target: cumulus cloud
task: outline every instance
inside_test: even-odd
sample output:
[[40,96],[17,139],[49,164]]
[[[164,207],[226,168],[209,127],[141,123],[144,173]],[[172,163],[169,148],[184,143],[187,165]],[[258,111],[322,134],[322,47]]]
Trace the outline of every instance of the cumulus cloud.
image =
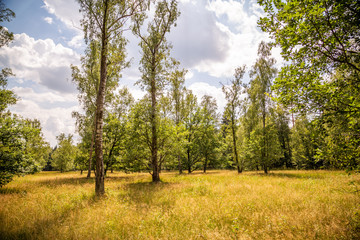
[[[173,51],[173,55],[186,67],[209,75],[218,78],[226,78],[231,77],[236,67],[246,64],[249,68],[256,61],[257,55],[257,47],[262,40],[268,41],[270,40],[267,34],[262,32],[257,26],[257,21],[263,14],[263,10],[254,0],[248,1],[222,0],[207,1],[203,0],[196,1],[190,0],[182,0],[179,6],[181,14],[178,20],[178,26],[171,31],[170,39],[174,46]],[[282,60],[277,50],[275,56],[280,63]]]
[[16,75],[16,77],[25,80],[29,80],[38,83],[51,89],[63,93],[75,92],[75,87],[70,81],[71,74],[70,69],[70,64],[79,64],[80,56],[71,49],[65,47],[60,44],[55,44],[53,40],[49,39],[41,40],[43,39],[36,40],[23,33],[21,34],[16,34],[13,42],[6,47],[0,48],[0,63],[4,66],[10,67]]
[[174,44],[173,52],[174,56],[180,60],[184,66],[190,68],[202,64],[217,62],[221,62],[225,60],[229,49],[229,38],[228,34],[220,29],[216,24],[216,20],[213,14],[205,8],[206,1],[201,0],[199,1],[183,1],[179,6],[181,14],[177,22],[177,27],[172,30],[169,39]]

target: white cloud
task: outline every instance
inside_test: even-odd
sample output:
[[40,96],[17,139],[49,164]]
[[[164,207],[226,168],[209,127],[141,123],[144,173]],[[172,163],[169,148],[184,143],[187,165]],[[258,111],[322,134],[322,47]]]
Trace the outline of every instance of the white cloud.
[[27,87],[18,87],[18,86],[11,89],[13,91],[19,96],[23,99],[31,100],[32,101],[39,104],[40,103],[52,104],[57,103],[69,103],[77,104],[77,101],[76,94],[61,94],[61,95],[54,92],[47,91],[45,92],[35,92],[33,88]]
[[69,46],[75,48],[80,48],[84,46],[85,46],[84,40],[82,35],[77,35],[73,37],[68,43]]
[[7,46],[0,49],[0,63],[4,66],[10,67],[16,75],[16,77],[25,80],[29,80],[40,84],[58,92],[67,93],[75,91],[75,87],[70,81],[71,75],[70,64],[79,64],[80,56],[71,49],[65,47],[60,44],[55,44],[53,40],[49,39],[41,40],[43,39],[36,40],[23,33],[21,34],[16,34],[12,43]]
[[79,12],[79,5],[77,1],[71,0],[44,0],[45,8],[50,14],[53,14],[69,28],[74,30],[78,32],[82,32],[81,31],[80,21],[82,17],[80,13]]
[[18,114],[26,118],[34,119],[38,119],[41,123],[44,135],[47,141],[49,141],[52,147],[53,147],[57,144],[56,137],[59,133],[74,134],[75,132],[75,120],[71,116],[72,111],[79,111],[79,106],[67,107],[53,107],[49,109],[43,108],[35,101],[29,99],[26,97],[17,102],[18,103],[10,108],[13,113]]
[[226,105],[226,101],[225,96],[222,91],[221,87],[217,87],[209,85],[208,83],[202,82],[197,82],[187,87],[197,96],[199,104],[201,102],[201,98],[205,95],[209,95],[215,98],[217,103],[218,109],[218,113],[222,113]]
[[49,24],[52,24],[53,23],[53,19],[50,17],[45,17],[44,20],[45,21]]
[[229,43],[229,36],[216,25],[216,19],[213,13],[212,13],[205,8],[206,4],[205,0],[201,0],[197,1],[186,1],[178,5],[180,7],[181,14],[177,22],[177,27],[173,28],[169,36],[169,40],[173,43],[173,56],[181,61],[184,66],[188,68],[193,68],[200,64],[209,63],[216,63],[223,62],[226,58],[229,48],[228,41]]
[[[253,65],[257,58],[257,50],[259,43],[263,40],[268,41],[270,40],[267,34],[262,32],[257,26],[257,21],[263,14],[262,8],[254,1],[249,1],[219,0],[211,1],[201,0],[197,1],[183,0],[179,5],[181,13],[177,27],[173,29],[170,38],[174,46],[173,55],[180,60],[183,65],[188,68],[218,78],[227,78],[232,76],[235,68],[246,64],[249,68]],[[276,59],[281,63],[282,60],[278,51],[274,51]]]

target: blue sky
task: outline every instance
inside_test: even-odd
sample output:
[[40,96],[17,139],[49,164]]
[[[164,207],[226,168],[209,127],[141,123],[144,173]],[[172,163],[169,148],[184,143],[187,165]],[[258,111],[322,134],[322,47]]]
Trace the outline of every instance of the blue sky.
[[[0,67],[10,67],[17,76],[9,80],[8,88],[14,90],[20,98],[19,102],[11,107],[11,111],[29,118],[36,118],[41,121],[45,137],[54,147],[56,143],[56,136],[63,132],[76,135],[75,130],[75,121],[71,117],[71,112],[80,110],[78,105],[76,88],[71,82],[70,64],[79,65],[81,56],[85,48],[80,23],[81,15],[78,11],[79,7],[76,0],[3,0],[6,6],[14,11],[17,16],[11,22],[2,24],[15,34],[15,40],[7,46],[0,49]],[[249,71],[257,57],[257,47],[261,40],[269,41],[267,34],[261,32],[256,23],[259,18],[263,13],[261,7],[253,0],[179,0],[179,7],[181,14],[177,22],[177,27],[169,34],[168,39],[173,44],[172,56],[181,62],[181,66],[189,70],[186,79],[186,86],[190,89],[200,98],[205,94],[211,95],[217,99],[219,111],[223,109],[225,101],[220,82],[225,84],[231,78],[236,67],[246,64]],[[141,77],[138,68],[140,53],[137,39],[129,32],[125,34],[129,38],[128,55],[132,66],[124,71],[120,84],[128,86],[135,98],[141,98],[144,93],[133,84]],[[279,50],[273,52],[280,65],[281,60]]]

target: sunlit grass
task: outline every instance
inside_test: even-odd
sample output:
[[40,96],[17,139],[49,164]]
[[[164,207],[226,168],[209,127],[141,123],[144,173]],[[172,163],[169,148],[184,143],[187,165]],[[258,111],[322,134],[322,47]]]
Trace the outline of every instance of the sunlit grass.
[[130,174],[118,173],[110,174],[106,181],[106,197],[102,199],[94,199],[94,179],[88,179],[78,173],[42,173],[17,179],[0,190],[0,239],[7,239],[353,239],[360,237],[360,175],[341,172],[313,171],[285,171],[273,172],[268,175],[255,172],[247,172],[239,175],[233,171],[211,171],[207,174],[200,173],[179,175],[175,173],[165,173],[161,175],[163,182],[156,184],[150,183],[151,179],[150,174]]

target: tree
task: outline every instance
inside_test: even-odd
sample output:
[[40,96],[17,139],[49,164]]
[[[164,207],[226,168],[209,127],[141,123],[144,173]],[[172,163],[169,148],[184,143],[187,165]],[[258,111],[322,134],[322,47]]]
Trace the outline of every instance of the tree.
[[53,162],[52,162],[54,167],[61,172],[69,171],[74,169],[74,163],[77,153],[76,155],[77,150],[75,146],[73,144],[73,137],[70,133],[67,137],[64,133],[62,133],[57,137],[58,143],[58,145],[52,156],[53,158]]
[[175,68],[170,75],[170,90],[169,92],[170,98],[173,104],[172,106],[173,120],[176,126],[176,137],[177,149],[176,147],[179,173],[182,174],[183,169],[182,162],[182,154],[183,146],[182,148],[184,128],[182,123],[184,116],[184,107],[185,109],[184,103],[185,91],[186,89],[184,85],[185,80],[185,76],[187,71],[183,69],[179,70],[178,68],[179,62],[174,63]]
[[191,90],[186,90],[185,95],[184,121],[185,129],[185,151],[186,156],[184,160],[185,166],[187,167],[188,173],[190,173],[199,167],[198,164],[201,160],[200,149],[198,144],[198,138],[200,137],[199,133],[200,119],[200,108],[198,104],[196,96],[192,92]]
[[40,171],[45,165],[45,159],[48,148],[48,144],[44,140],[41,131],[40,123],[36,120],[32,121],[33,120],[23,119],[10,113],[1,113],[0,120],[0,188],[12,180],[13,176],[19,176]]
[[[330,100],[336,100],[343,103],[342,89],[347,88],[356,90],[350,96],[358,96],[359,90],[358,86],[360,78],[360,52],[360,26],[359,16],[360,2],[351,0],[337,1],[333,0],[307,1],[288,1],[284,2],[271,0],[262,0],[258,2],[263,6],[267,16],[260,19],[259,24],[264,31],[268,32],[278,46],[282,47],[282,55],[290,64],[282,68],[275,82],[275,88],[280,102],[298,111],[321,112],[325,110],[330,110],[337,114],[350,114],[359,112],[360,107],[356,97],[346,99],[344,108],[337,108],[326,103]],[[346,71],[346,75],[336,81],[329,81],[328,76],[333,74],[335,70]]]
[[140,63],[140,70],[142,74],[142,78],[139,83],[149,94],[151,101],[150,116],[151,138],[151,154],[152,176],[152,182],[159,182],[160,180],[159,172],[158,145],[159,118],[158,113],[158,97],[164,87],[168,75],[169,59],[171,45],[166,40],[165,36],[170,30],[172,25],[174,25],[180,13],[177,9],[177,0],[171,0],[169,3],[165,0],[161,1],[157,2],[154,19],[148,23],[148,35],[144,35],[141,31],[141,26],[145,19],[144,16],[138,19],[135,23],[133,30],[134,34],[140,37],[141,40],[140,45],[143,54]]
[[237,145],[237,131],[238,127],[237,127],[239,116],[241,104],[241,99],[240,99],[243,89],[243,85],[241,79],[243,78],[245,71],[245,65],[242,67],[240,67],[235,70],[235,78],[231,82],[231,86],[224,86],[223,84],[222,91],[224,92],[227,103],[224,114],[228,117],[230,121],[229,126],[231,132],[232,140],[232,145],[234,160],[236,166],[239,174],[244,169],[239,160],[239,157]]
[[252,78],[250,84],[251,85],[248,91],[249,97],[252,103],[259,113],[262,123],[263,141],[261,154],[261,158],[263,162],[262,165],[264,172],[267,173],[268,171],[268,166],[267,164],[269,161],[267,154],[268,154],[266,147],[267,144],[266,139],[267,130],[266,125],[266,118],[269,112],[271,89],[272,81],[275,76],[277,71],[274,67],[275,59],[271,57],[271,46],[262,41],[259,46],[258,51],[259,57],[250,72],[250,77]]
[[[316,123],[321,124],[318,128],[328,129],[328,133],[343,133],[339,135],[321,132],[329,145],[323,149],[319,149],[317,157],[325,163],[329,158],[334,166],[349,166],[351,169],[358,158],[356,151],[348,151],[346,142],[355,147],[357,140],[356,126],[351,123],[358,121],[360,109],[359,89],[360,73],[360,34],[359,13],[360,5],[359,1],[346,0],[342,1],[329,0],[311,1],[283,1],[263,0],[258,2],[263,5],[267,16],[260,19],[259,24],[264,31],[268,32],[278,46],[282,47],[282,55],[289,65],[283,67],[275,81],[274,88],[276,92],[278,101],[290,108],[295,112],[299,112],[304,115],[311,114],[311,118],[317,118]],[[339,152],[346,152],[351,154],[346,158],[351,159],[347,164],[334,164],[338,161],[342,162]],[[348,127],[340,129],[335,122]],[[335,150],[329,155],[325,153],[330,149]]]
[[[95,144],[96,166],[96,176],[95,191],[97,196],[101,196],[105,193],[104,182],[104,174],[103,151],[102,144],[104,108],[105,97],[106,93],[106,83],[109,76],[108,69],[109,65],[114,67],[123,68],[125,45],[126,42],[123,37],[122,34],[125,29],[125,25],[128,19],[144,9],[147,4],[146,1],[142,1],[100,0],[78,0],[80,7],[80,11],[83,12],[83,17],[82,24],[85,35],[85,41],[94,40],[99,41],[101,47],[100,54],[100,77],[99,86],[96,99],[95,130]],[[117,53],[121,60],[116,62],[109,62],[109,50],[113,48],[118,49]]]
[[121,157],[120,156],[125,150],[125,145],[127,130],[126,132],[126,127],[128,120],[127,116],[130,110],[134,103],[134,99],[129,91],[127,87],[123,87],[115,97],[114,101],[112,103],[112,107],[107,115],[105,119],[104,132],[104,152],[105,176],[108,169],[113,169],[113,167],[118,161]]
[[207,169],[210,162],[216,160],[217,149],[219,146],[219,141],[216,127],[218,119],[217,112],[216,114],[217,108],[216,100],[212,97],[208,95],[204,95],[201,102],[200,121],[199,129],[200,133],[199,141],[198,143],[200,147],[200,152],[202,156],[204,161],[203,166],[203,170],[205,174]]
[[[71,66],[72,72],[72,80],[77,86],[79,92],[78,97],[79,102],[83,108],[84,114],[77,112],[71,113],[76,120],[77,130],[84,141],[90,141],[88,145],[90,150],[89,152],[88,171],[88,178],[91,176],[93,149],[95,134],[95,122],[96,100],[99,87],[100,73],[100,45],[98,41],[92,40],[85,51],[85,56],[81,57],[82,66],[81,70],[76,66]],[[112,48],[108,51],[110,53],[108,58],[109,62],[120,62],[120,65],[109,65],[107,69],[108,74],[106,84],[106,91],[104,103],[105,107],[109,106],[114,99],[114,91],[118,86],[118,79],[120,79],[122,67],[128,66],[128,62],[124,62],[125,56],[125,52],[118,52],[118,48]]]

